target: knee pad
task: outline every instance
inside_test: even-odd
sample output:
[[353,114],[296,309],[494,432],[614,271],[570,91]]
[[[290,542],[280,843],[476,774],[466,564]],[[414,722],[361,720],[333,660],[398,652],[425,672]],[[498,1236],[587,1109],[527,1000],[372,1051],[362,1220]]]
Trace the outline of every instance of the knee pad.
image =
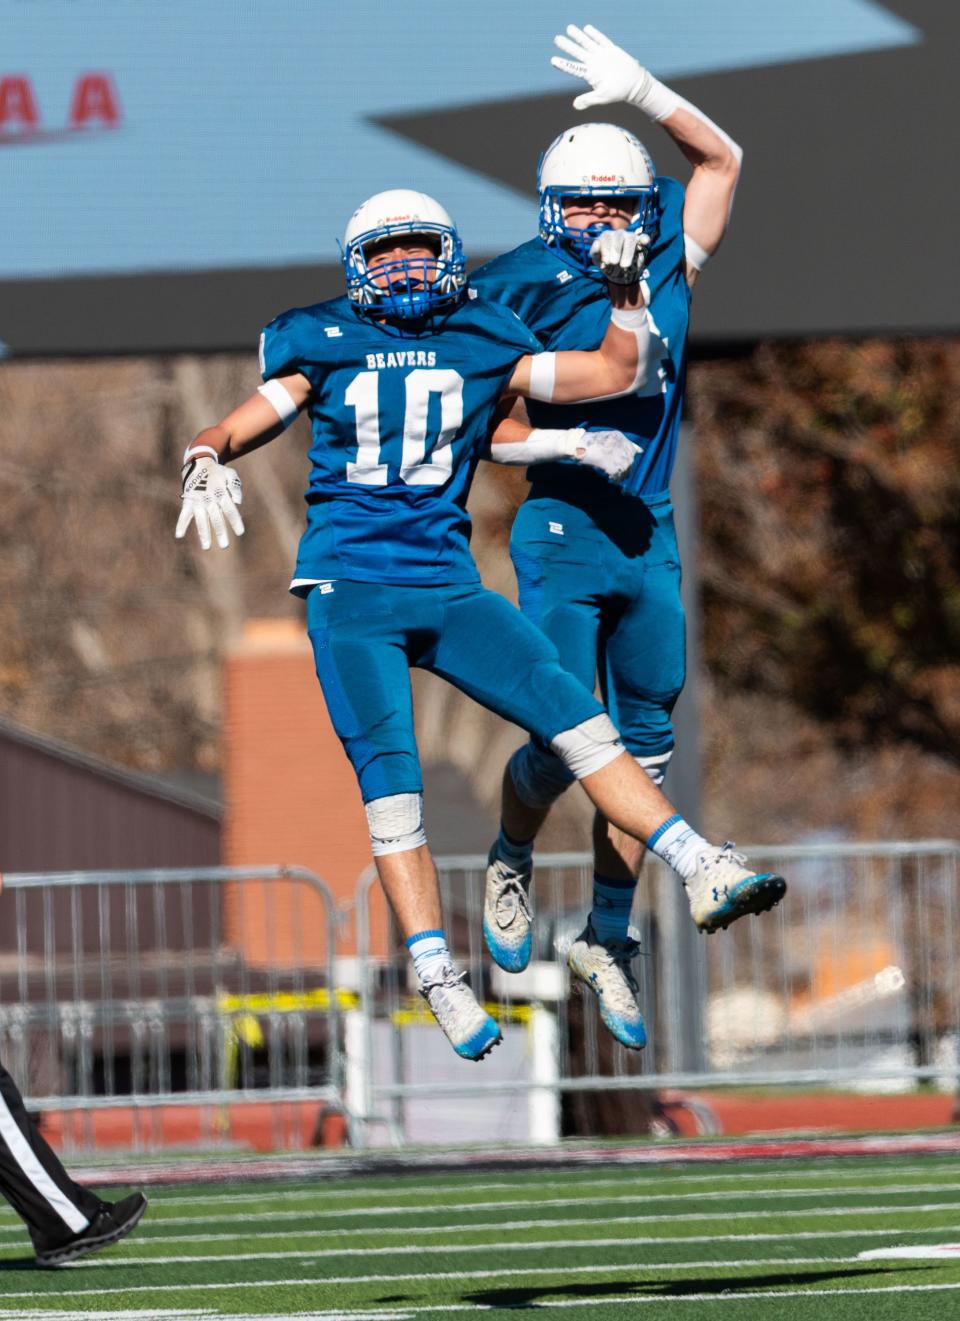
[[427,842],[423,822],[423,792],[396,794],[375,799],[365,804],[365,809],[374,857],[415,849]]
[[673,748],[665,752],[647,756],[635,755],[634,759],[656,787],[661,788],[663,784],[668,766],[673,754]]
[[624,748],[618,732],[605,711],[556,736],[550,743],[553,749],[576,779],[582,779],[606,766],[623,752]]
[[508,764],[509,771],[517,796],[526,806],[536,809],[548,809],[573,781],[573,776],[558,757],[540,744],[530,741],[514,753]]

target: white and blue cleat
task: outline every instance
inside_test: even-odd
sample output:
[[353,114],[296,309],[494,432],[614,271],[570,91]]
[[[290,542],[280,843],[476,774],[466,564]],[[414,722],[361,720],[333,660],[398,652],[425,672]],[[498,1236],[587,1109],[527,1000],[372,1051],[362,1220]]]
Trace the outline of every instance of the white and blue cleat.
[[446,963],[436,973],[432,982],[421,985],[420,992],[457,1054],[466,1059],[480,1060],[502,1040],[498,1025],[479,1003],[465,981],[466,973],[457,974],[452,965]]
[[745,856],[734,851],[733,843],[729,840],[721,846],[710,849],[699,854],[697,871],[692,878],[684,882],[694,923],[700,931],[708,933],[725,929],[733,922],[746,915],[763,913],[777,905],[786,893],[787,885],[783,877],[775,873],[753,872],[743,865],[746,861]]
[[530,870],[520,873],[491,853],[487,870],[482,930],[486,944],[495,963],[507,972],[516,973],[523,971],[529,963],[532,950],[532,916],[529,903]]
[[586,928],[571,945],[567,954],[567,962],[572,975],[596,995],[602,1020],[614,1037],[628,1049],[642,1050],[647,1042],[646,1028],[638,1000],[639,989],[632,971],[632,961],[639,950],[639,944],[631,939],[614,938],[601,942],[588,921]]

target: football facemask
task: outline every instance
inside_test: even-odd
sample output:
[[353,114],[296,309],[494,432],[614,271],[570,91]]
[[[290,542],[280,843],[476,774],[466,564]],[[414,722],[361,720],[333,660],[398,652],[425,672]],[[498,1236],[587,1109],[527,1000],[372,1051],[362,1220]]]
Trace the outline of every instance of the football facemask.
[[540,196],[539,233],[542,241],[551,246],[560,243],[584,270],[595,271],[590,255],[590,250],[596,238],[611,225],[600,219],[583,228],[570,225],[565,220],[564,206],[575,198],[587,196],[629,198],[636,198],[636,210],[626,229],[645,233],[655,238],[659,228],[659,199],[656,185],[640,190],[617,189],[613,192],[608,184],[594,190],[581,186],[576,189],[544,189]]
[[563,132],[544,152],[538,166],[539,216],[540,239],[549,246],[562,246],[584,270],[595,273],[590,257],[590,249],[598,235],[611,226],[600,219],[584,228],[568,224],[564,214],[564,204],[579,198],[632,199],[635,212],[626,228],[656,237],[660,218],[659,195],[653,163],[642,144],[630,133],[614,125],[587,124]]
[[[465,259],[459,235],[445,210],[429,196],[407,190],[394,190],[377,195],[361,206],[348,223],[342,247],[347,295],[359,311],[372,316],[403,320],[418,320],[457,305],[466,287]],[[368,266],[367,250],[392,238],[422,238],[436,255],[400,257]]]

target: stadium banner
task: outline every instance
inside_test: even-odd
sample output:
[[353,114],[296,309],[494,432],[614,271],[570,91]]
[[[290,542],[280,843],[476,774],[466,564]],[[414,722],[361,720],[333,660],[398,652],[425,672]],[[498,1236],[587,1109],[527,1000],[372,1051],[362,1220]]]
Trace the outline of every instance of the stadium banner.
[[[548,63],[561,19],[550,0],[488,0],[482,10],[429,0],[371,9],[292,0],[281,6],[261,0],[173,0],[0,0],[0,190],[5,224],[0,253],[0,340],[11,355],[233,348],[255,342],[258,328],[282,307],[339,293],[338,235],[358,201],[385,187],[410,186],[435,195],[455,217],[469,254],[477,260],[525,241],[535,229],[534,177],[539,153],[560,129],[583,118],[570,107],[579,87]],[[802,6],[741,0],[683,0],[644,14],[629,0],[593,0],[577,21],[592,21],[715,119],[745,147],[745,171],[732,233],[705,286],[695,325],[702,340],[746,340],[762,335],[883,329],[934,330],[954,327],[957,316],[942,274],[952,216],[940,167],[946,144],[923,125],[949,123],[945,62],[956,45],[958,15],[933,0],[809,0]],[[620,121],[644,138],[662,172],[686,177],[689,168],[662,131],[628,106],[615,106],[591,117]],[[890,264],[904,248],[907,204],[922,217],[923,249],[909,287],[890,298]]]

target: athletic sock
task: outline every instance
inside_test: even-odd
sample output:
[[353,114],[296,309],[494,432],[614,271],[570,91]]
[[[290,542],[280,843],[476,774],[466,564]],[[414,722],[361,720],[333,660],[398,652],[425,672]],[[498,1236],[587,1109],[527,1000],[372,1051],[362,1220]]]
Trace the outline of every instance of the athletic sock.
[[666,862],[685,882],[696,874],[698,855],[704,850],[710,848],[709,842],[701,836],[679,815],[675,814],[662,823],[647,841],[647,847]]
[[415,972],[421,987],[439,979],[442,967],[451,966],[451,958],[443,931],[435,929],[419,932],[406,939],[406,944],[413,960]]
[[494,848],[494,856],[503,862],[513,870],[519,872],[529,872],[532,865],[534,839],[522,842],[514,840],[505,830],[501,824],[500,830]]
[[594,873],[593,884],[593,897],[590,924],[601,943],[611,939],[628,940],[628,926],[637,880],[621,881]]

